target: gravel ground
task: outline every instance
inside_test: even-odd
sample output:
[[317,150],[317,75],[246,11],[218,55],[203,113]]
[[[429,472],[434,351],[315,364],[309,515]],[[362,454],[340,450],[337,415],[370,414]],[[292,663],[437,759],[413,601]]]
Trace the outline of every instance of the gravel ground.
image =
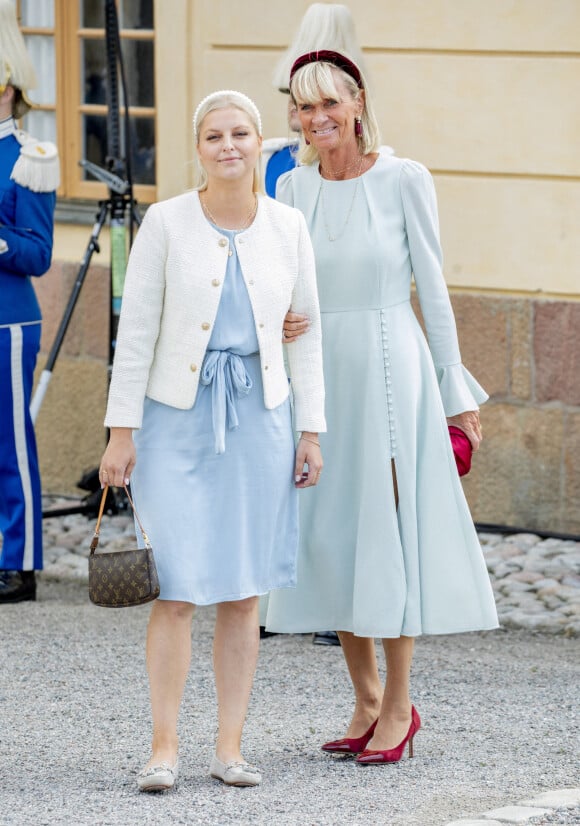
[[[211,663],[212,609],[199,610],[193,628],[194,656],[181,717],[181,776],[174,792],[155,796],[138,794],[134,776],[148,756],[149,714],[143,642],[149,607],[109,610],[90,605],[84,583],[40,578],[38,602],[0,607],[3,661],[0,671],[0,751],[0,825],[5,826],[84,825],[91,826],[277,824],[290,826],[440,826],[550,790],[579,786],[579,728],[580,638],[513,630],[419,639],[413,672],[414,700],[425,724],[415,740],[415,759],[384,767],[360,767],[348,758],[332,758],[319,751],[319,743],[344,732],[352,706],[349,683],[340,648],[313,646],[308,635],[276,636],[263,640],[244,744],[245,755],[263,771],[263,786],[253,789],[228,789],[207,775],[215,734],[215,703]],[[579,824],[579,809],[555,811],[537,823]]]
[[568,826],[572,824],[580,824],[580,806],[569,809],[565,809],[561,808],[554,810],[551,814],[531,821],[534,826],[548,826],[552,824],[558,824]]

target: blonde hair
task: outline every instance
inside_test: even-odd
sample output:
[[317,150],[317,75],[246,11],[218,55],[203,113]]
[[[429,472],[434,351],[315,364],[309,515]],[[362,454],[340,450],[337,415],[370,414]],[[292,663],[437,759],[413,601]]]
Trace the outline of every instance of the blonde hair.
[[[199,156],[198,150],[200,129],[206,116],[214,110],[228,108],[235,108],[245,113],[248,117],[258,136],[262,136],[262,126],[260,113],[256,105],[249,97],[242,93],[234,90],[220,90],[209,95],[201,101],[195,111],[193,119],[193,127],[195,151],[194,156],[194,174],[193,189],[201,191],[206,190],[208,183],[208,176]],[[261,153],[254,170],[253,183],[253,192],[264,194]]]
[[292,42],[280,59],[273,73],[273,85],[281,91],[289,91],[289,83],[290,71],[295,60],[301,55],[314,50],[328,49],[352,55],[356,64],[364,70],[364,58],[357,43],[354,20],[348,7],[340,4],[313,3],[306,11]]
[[[366,80],[361,70],[362,90],[348,73],[328,62],[316,61],[307,64],[296,71],[291,83],[291,96],[298,107],[302,104],[315,104],[327,99],[342,100],[335,83],[335,72],[341,77],[351,97],[355,101],[359,99],[364,89],[363,108],[361,113],[362,135],[357,140],[362,155],[378,151],[380,143],[379,127],[369,95]],[[311,144],[306,144],[302,135],[298,157],[299,164],[309,165],[319,161],[319,151]],[[353,62],[349,55],[344,55]]]

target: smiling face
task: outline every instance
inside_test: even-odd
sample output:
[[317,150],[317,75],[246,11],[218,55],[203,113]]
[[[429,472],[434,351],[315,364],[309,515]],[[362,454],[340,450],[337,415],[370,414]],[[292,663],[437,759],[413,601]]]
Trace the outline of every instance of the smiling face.
[[209,180],[235,181],[248,177],[252,179],[260,154],[262,141],[247,112],[232,106],[212,110],[205,116],[199,127],[199,138],[197,148],[200,160],[207,173]]
[[358,99],[354,99],[339,70],[333,68],[332,75],[334,90],[326,89],[320,91],[320,96],[318,100],[297,100],[298,110],[304,136],[318,151],[323,153],[330,150],[345,147],[351,144],[356,148],[356,139],[354,130],[355,118],[360,117],[363,107],[362,92]]

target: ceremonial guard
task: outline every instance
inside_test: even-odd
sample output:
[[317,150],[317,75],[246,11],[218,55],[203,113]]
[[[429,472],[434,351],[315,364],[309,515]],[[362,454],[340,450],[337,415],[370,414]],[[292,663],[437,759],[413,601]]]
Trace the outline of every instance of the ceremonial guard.
[[18,26],[14,7],[10,0],[0,0],[0,538],[0,604],[36,599],[35,570],[42,569],[42,519],[41,486],[34,429],[29,409],[31,400],[34,371],[41,337],[41,314],[30,276],[41,276],[50,268],[53,240],[53,217],[59,177],[59,165],[56,147],[51,143],[38,141],[19,129],[16,119],[21,117],[31,108],[26,92],[35,85],[35,73]]

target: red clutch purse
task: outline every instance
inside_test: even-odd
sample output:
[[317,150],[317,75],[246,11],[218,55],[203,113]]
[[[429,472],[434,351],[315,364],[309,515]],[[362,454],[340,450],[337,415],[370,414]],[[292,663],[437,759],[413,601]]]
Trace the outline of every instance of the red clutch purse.
[[472,449],[471,444],[465,433],[460,428],[453,426],[448,426],[453,451],[459,475],[464,476],[469,472],[471,467]]

